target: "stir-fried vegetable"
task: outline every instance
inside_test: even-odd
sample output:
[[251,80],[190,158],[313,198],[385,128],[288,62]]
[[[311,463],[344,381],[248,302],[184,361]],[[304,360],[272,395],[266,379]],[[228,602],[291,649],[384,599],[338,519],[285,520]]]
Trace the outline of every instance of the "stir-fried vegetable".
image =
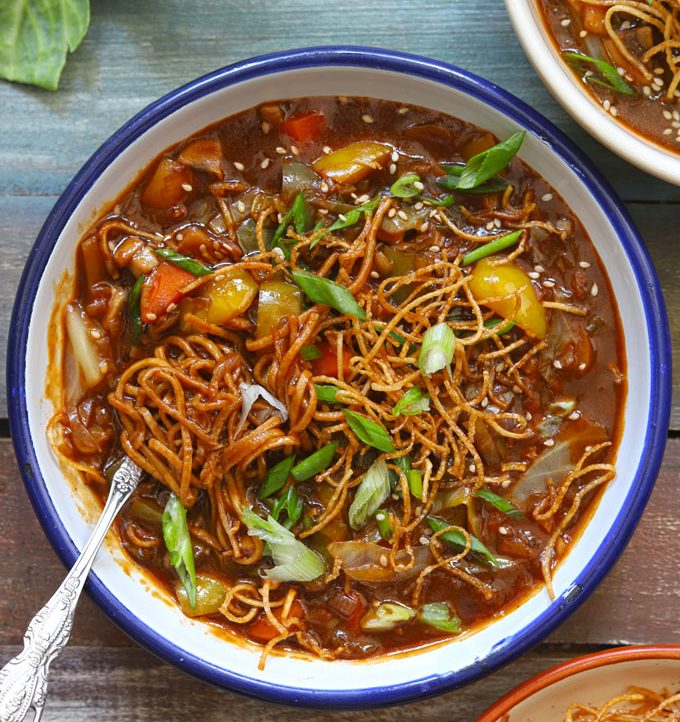
[[350,365],[352,354],[348,348],[344,346],[341,347],[340,362],[338,360],[337,348],[325,340],[316,346],[318,353],[312,361],[312,367],[315,376],[330,376],[338,378],[340,374],[339,362],[341,365],[343,373],[346,373]]
[[302,234],[305,230],[307,222],[307,210],[304,196],[302,192],[298,192],[293,203],[281,221],[274,234],[271,245],[272,248],[279,247],[283,252],[285,257],[289,260],[291,246],[295,241],[284,240],[284,235],[289,225],[293,223],[295,229],[298,234]]
[[313,163],[314,170],[321,175],[336,182],[346,184],[356,183],[366,177],[377,168],[382,167],[388,160],[392,151],[392,146],[372,141],[357,141],[320,158]]
[[437,179],[436,184],[447,190],[464,192],[465,194],[482,195],[496,193],[504,191],[508,184],[501,176],[494,176],[487,181],[471,188],[461,189],[459,186],[461,177],[465,169],[465,165],[459,164],[442,164],[446,172],[446,175]]
[[[470,551],[480,555],[486,559],[492,566],[498,566],[498,562],[494,556],[482,542],[478,538],[469,533],[470,545]],[[467,544],[466,536],[460,529],[452,528],[440,535],[442,540],[457,548],[465,548]],[[432,531],[437,532],[452,526],[449,522],[434,516],[428,516],[427,521]]]
[[270,497],[284,487],[290,475],[291,470],[295,462],[295,456],[292,455],[285,458],[267,471],[265,475],[262,487],[258,495],[258,499],[264,499]]
[[338,387],[331,385],[315,384],[315,388],[317,393],[317,397],[319,401],[331,404],[342,403],[337,400],[337,394],[340,389]]
[[512,519],[522,518],[523,514],[510,502],[486,488],[482,488],[475,491],[476,496],[493,506],[497,509],[505,514]]
[[203,276],[212,274],[213,271],[195,260],[178,253],[171,249],[167,248],[156,248],[155,253],[160,257],[178,267],[191,273],[196,276]]
[[461,622],[459,618],[452,613],[447,604],[443,603],[430,603],[422,606],[417,615],[418,621],[441,631],[453,634],[458,634],[461,630]]
[[140,304],[142,287],[145,280],[145,275],[140,275],[136,280],[129,292],[126,305],[127,309],[128,330],[128,334],[131,344],[138,344],[143,328],[141,317]]
[[614,66],[607,62],[578,52],[570,51],[566,51],[561,54],[565,59],[584,75],[584,67],[590,65],[601,75],[587,75],[586,82],[599,85],[609,90],[627,95],[634,95],[635,91],[619,74]]
[[417,576],[430,562],[431,556],[428,546],[422,545],[414,547],[412,551],[416,562],[411,566],[411,558],[408,552],[402,548],[395,554],[395,563],[397,567],[408,566],[406,571],[395,571],[388,563],[390,549],[377,543],[354,540],[332,542],[328,547],[328,551],[335,560],[339,560],[344,573],[352,579],[359,581],[381,583],[393,582],[397,580],[404,581]]
[[381,538],[387,541],[391,540],[394,530],[393,525],[390,519],[388,512],[382,509],[379,509],[374,516]]
[[379,632],[392,630],[399,625],[409,621],[415,617],[416,613],[413,609],[405,605],[391,602],[383,602],[377,607],[371,610],[365,614],[361,621],[361,626],[364,631],[375,631]]
[[391,452],[395,450],[390,437],[388,433],[383,426],[369,418],[349,409],[344,409],[343,414],[349,426],[352,430],[362,442],[379,450],[385,452]]
[[185,587],[181,585],[176,585],[176,595],[183,613],[190,617],[195,617],[217,613],[224,602],[226,596],[227,590],[223,583],[218,580],[206,575],[196,574],[196,585],[195,604],[192,605],[187,591]]
[[455,351],[456,339],[454,332],[446,323],[439,323],[427,330],[424,335],[422,344],[418,359],[418,365],[424,375],[428,376],[450,366]]
[[314,248],[319,241],[328,233],[354,226],[358,223],[363,213],[369,215],[374,212],[380,200],[380,196],[378,194],[370,201],[354,208],[346,213],[344,217],[340,217],[322,232],[317,234],[309,247]]
[[252,406],[259,397],[263,398],[266,402],[274,408],[284,422],[288,419],[288,411],[285,405],[265,388],[258,384],[248,384],[243,382],[238,385],[242,396],[242,409],[240,421],[236,431],[238,435],[250,412]]
[[65,314],[66,322],[66,328],[73,355],[83,376],[86,388],[95,387],[105,376],[104,358],[100,352],[102,344],[98,344],[93,333],[95,329],[101,340],[103,336],[94,323],[76,304],[69,304],[66,308]]
[[186,517],[186,510],[177,496],[171,493],[162,516],[162,527],[164,541],[170,557],[170,563],[174,568],[186,592],[191,608],[196,608],[197,598],[195,566],[194,561],[192,544]]
[[192,173],[190,169],[181,163],[168,157],[163,157],[158,164],[153,174],[141,195],[141,201],[146,205],[159,210],[166,210],[184,200],[192,188]]
[[301,497],[299,496],[295,487],[292,486],[287,489],[285,493],[275,501],[271,511],[271,517],[278,523],[281,514],[284,510],[288,518],[283,524],[285,528],[290,529],[298,522],[302,515],[304,508],[304,503]]
[[176,304],[184,297],[184,289],[197,278],[194,274],[167,262],[161,262],[145,280],[141,290],[141,299],[140,303],[141,317],[144,323],[151,324],[155,323],[160,317],[164,315],[171,304]]
[[470,265],[480,260],[512,246],[518,242],[521,235],[522,231],[518,230],[478,247],[464,255],[462,259],[461,265],[466,266]]
[[292,476],[298,481],[304,481],[325,470],[330,464],[334,456],[339,442],[332,442],[327,444],[297,464],[291,471]]
[[390,494],[389,473],[384,459],[378,459],[370,468],[363,478],[356,492],[348,513],[350,526],[355,530],[361,528],[366,522],[380,507]]
[[290,316],[296,316],[302,313],[302,296],[298,287],[280,280],[269,280],[260,284],[259,290],[257,312],[257,338],[263,338],[269,336],[282,318]]
[[460,176],[457,186],[458,190],[473,189],[488,181],[508,166],[521,147],[526,133],[522,131],[514,134],[496,145],[473,156],[466,164]]
[[222,165],[222,147],[220,141],[215,138],[201,138],[193,141],[184,147],[177,157],[182,164],[187,165],[197,170],[214,175],[218,180],[222,180],[224,176]]
[[512,262],[504,262],[501,258],[491,257],[480,261],[475,265],[470,276],[469,288],[475,298],[479,303],[487,306],[504,318],[513,321],[529,335],[541,339],[545,337],[547,328],[545,311],[537,296],[530,279],[525,272]]
[[258,516],[247,507],[243,507],[242,520],[248,528],[250,536],[255,536],[266,542],[276,566],[265,572],[266,577],[274,581],[312,581],[320,576],[324,571],[324,565],[322,559],[313,551],[300,541],[287,529],[270,516],[265,520]]
[[293,271],[291,276],[313,302],[326,305],[341,313],[354,316],[363,321],[366,317],[364,311],[358,304],[355,298],[347,288],[330,280],[305,271]]
[[317,139],[323,132],[325,128],[325,117],[322,112],[314,111],[295,115],[285,121],[281,126],[283,131],[291,137],[300,142],[305,142]]
[[[280,635],[280,631],[269,619],[264,612],[248,627],[248,635],[255,641],[265,644]],[[301,603],[296,598],[292,604],[288,615],[288,619],[304,619],[305,613]],[[278,621],[282,621],[283,607],[278,607],[271,612]]]
[[390,186],[390,193],[394,196],[400,198],[411,198],[420,194],[423,189],[423,185],[419,175],[413,171],[402,176]]
[[395,416],[404,415],[416,415],[424,411],[428,411],[430,407],[430,400],[428,395],[424,393],[420,387],[411,387],[399,400],[392,409]]
[[258,293],[258,286],[251,274],[242,269],[227,269],[219,271],[215,279],[207,283],[202,292],[209,300],[210,304],[205,313],[205,319],[210,323],[217,325],[222,325],[244,313],[251,305]]

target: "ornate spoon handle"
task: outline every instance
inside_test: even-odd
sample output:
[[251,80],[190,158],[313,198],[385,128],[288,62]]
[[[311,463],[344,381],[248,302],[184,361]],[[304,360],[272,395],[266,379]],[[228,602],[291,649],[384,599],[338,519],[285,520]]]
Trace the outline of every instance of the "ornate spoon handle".
[[95,557],[115,517],[139,483],[143,470],[126,457],[113,477],[110,492],[101,516],[79,557],[59,588],[49,601],[32,619],[24,636],[24,649],[0,670],[0,722],[22,722],[32,707],[35,711],[34,722],[38,722],[42,714],[46,700],[49,666],[52,660],[59,655],[68,642],[72,628],[76,605]]

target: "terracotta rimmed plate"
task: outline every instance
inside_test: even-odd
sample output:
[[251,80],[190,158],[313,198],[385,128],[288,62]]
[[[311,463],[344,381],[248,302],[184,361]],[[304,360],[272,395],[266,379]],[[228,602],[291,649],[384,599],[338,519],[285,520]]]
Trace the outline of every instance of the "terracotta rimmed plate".
[[570,660],[537,675],[517,687],[497,702],[479,717],[475,722],[505,722],[504,715],[508,715],[508,722],[563,722],[565,712],[570,704],[577,702],[594,706],[598,706],[618,695],[623,694],[629,685],[641,686],[660,692],[667,689],[671,694],[680,688],[680,645],[656,645],[652,646],[632,646],[603,651]]

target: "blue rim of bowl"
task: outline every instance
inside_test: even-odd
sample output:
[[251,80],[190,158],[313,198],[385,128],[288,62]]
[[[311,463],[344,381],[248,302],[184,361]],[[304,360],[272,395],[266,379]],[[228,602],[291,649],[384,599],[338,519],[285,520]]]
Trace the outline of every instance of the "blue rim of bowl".
[[617,234],[635,274],[641,298],[647,313],[651,368],[650,423],[645,436],[644,453],[629,492],[606,538],[566,594],[549,606],[528,629],[500,641],[484,660],[474,660],[462,669],[431,675],[399,684],[348,690],[296,688],[247,677],[186,653],[132,615],[94,573],[90,575],[87,587],[92,597],[117,625],[157,656],[187,672],[216,685],[262,699],[290,705],[339,708],[367,708],[416,700],[469,684],[519,656],[543,639],[588,597],[625,548],[653,488],[663,455],[670,413],[671,385],[671,348],[667,314],[656,274],[647,252],[627,212],[599,172],[560,130],[522,101],[488,81],[446,63],[414,55],[368,47],[332,46],[306,48],[256,57],[203,76],[152,103],[112,135],[83,166],[60,197],[45,222],[30,253],[15,300],[8,344],[8,404],[12,438],[26,489],[46,535],[65,564],[71,566],[79,553],[57,514],[43,480],[31,439],[24,383],[28,332],[35,296],[54,242],[75,208],[104,169],[119,153],[158,121],[195,100],[228,86],[278,72],[334,66],[384,70],[418,77],[452,87],[484,102],[538,137],[574,171],[599,204]]

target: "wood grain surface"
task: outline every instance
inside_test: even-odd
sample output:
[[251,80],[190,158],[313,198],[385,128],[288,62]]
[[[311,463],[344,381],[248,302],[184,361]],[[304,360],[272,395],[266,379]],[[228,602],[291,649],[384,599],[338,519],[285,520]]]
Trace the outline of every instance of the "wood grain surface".
[[[568,117],[533,72],[516,40],[501,0],[371,0],[289,0],[284,3],[267,0],[165,0],[161,3],[141,0],[100,0],[92,3],[92,24],[84,43],[67,63],[58,94],[0,82],[0,280],[7,299],[0,306],[0,344],[5,347],[13,295],[34,238],[57,197],[88,157],[113,131],[154,99],[201,74],[253,55],[308,45],[341,44],[371,45],[431,56],[466,68],[493,81],[526,101],[568,134],[604,173],[627,205],[652,255],[669,306],[675,367],[680,369],[680,189],[636,170],[599,145]],[[627,551],[594,595],[542,646],[476,684],[429,701],[371,712],[323,712],[324,720],[384,721],[435,720],[469,722],[490,703],[521,680],[564,659],[600,647],[624,643],[680,642],[677,614],[680,604],[678,581],[680,520],[680,439],[671,438],[654,496]],[[282,713],[295,720],[318,720],[318,711],[283,711],[278,707],[211,688],[150,656],[115,628],[87,597],[78,612],[71,646],[54,666],[49,699],[43,722],[149,722],[193,720],[208,722],[238,718],[246,722],[276,720]],[[16,652],[28,619],[56,588],[64,571],[38,525],[24,491],[9,441],[0,439],[0,579],[0,663]],[[680,431],[680,396],[675,393],[671,429]],[[0,419],[6,416],[6,394],[0,389]],[[0,359],[0,373],[4,374],[4,353]]]

